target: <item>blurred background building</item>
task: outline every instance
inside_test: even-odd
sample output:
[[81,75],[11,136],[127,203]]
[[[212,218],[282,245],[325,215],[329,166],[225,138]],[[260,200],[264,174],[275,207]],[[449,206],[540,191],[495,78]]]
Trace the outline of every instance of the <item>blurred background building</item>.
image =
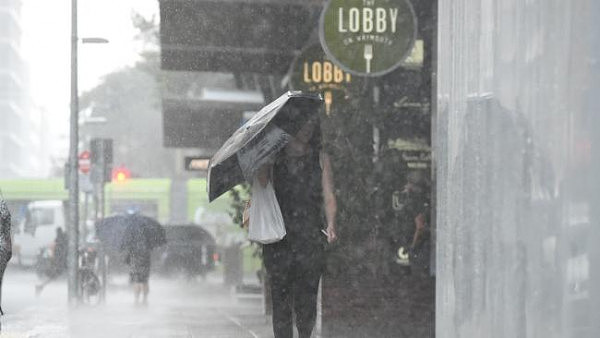
[[40,109],[34,106],[28,91],[28,69],[23,60],[21,46],[22,27],[21,22],[21,0],[1,0],[0,5],[0,160],[0,177],[8,178],[38,176],[49,167],[47,151],[44,147],[47,136],[44,121],[48,117]]

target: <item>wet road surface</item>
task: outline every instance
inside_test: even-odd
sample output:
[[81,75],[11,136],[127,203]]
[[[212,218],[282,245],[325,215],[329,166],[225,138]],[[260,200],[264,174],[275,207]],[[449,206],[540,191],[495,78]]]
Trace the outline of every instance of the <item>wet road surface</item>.
[[151,278],[149,302],[147,306],[134,306],[132,291],[128,288],[126,276],[116,276],[112,278],[105,305],[93,306],[80,306],[70,310],[67,305],[67,288],[65,279],[60,279],[48,285],[38,297],[35,296],[35,284],[40,282],[35,274],[12,266],[8,268],[3,287],[3,308],[6,314],[2,319],[2,337],[242,337],[272,337],[269,319],[264,315],[261,300],[239,300],[231,290],[223,285],[221,277],[217,274],[211,275],[205,280],[196,280]]

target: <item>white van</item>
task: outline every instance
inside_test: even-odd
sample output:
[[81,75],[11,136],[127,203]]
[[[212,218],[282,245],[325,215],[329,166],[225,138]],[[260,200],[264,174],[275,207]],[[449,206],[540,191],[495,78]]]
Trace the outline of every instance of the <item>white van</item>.
[[17,229],[13,229],[14,234],[13,243],[13,258],[10,260],[20,265],[25,265],[30,266],[35,264],[39,253],[43,249],[52,246],[55,240],[57,228],[66,229],[65,224],[65,210],[63,201],[35,201],[29,203],[26,209],[25,218],[18,224]]

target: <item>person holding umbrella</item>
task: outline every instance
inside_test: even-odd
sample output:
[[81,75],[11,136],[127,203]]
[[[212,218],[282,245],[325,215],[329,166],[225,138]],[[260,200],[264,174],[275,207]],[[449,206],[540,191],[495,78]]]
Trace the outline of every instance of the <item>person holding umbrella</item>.
[[[329,156],[322,150],[321,135],[318,115],[314,114],[289,141],[285,148],[279,153],[272,165],[264,165],[256,175],[263,187],[270,181],[273,185],[285,224],[286,236],[279,242],[263,245],[263,258],[270,280],[273,310],[273,330],[276,338],[293,337],[292,311],[296,313],[296,324],[300,338],[310,338],[316,318],[316,305],[319,281],[325,266],[325,244],[336,240],[336,199],[334,194],[333,177]],[[324,213],[327,228],[322,229]]]
[[[210,202],[244,180],[254,183],[252,188],[261,186],[265,191],[273,188],[285,229],[284,238],[277,237],[275,242],[263,241],[263,260],[270,280],[273,311],[273,329],[275,338],[293,338],[293,311],[296,315],[296,325],[301,338],[309,338],[316,321],[316,304],[319,281],[325,267],[325,245],[336,240],[336,199],[334,194],[333,175],[329,157],[323,150],[319,118],[319,112],[323,104],[322,95],[290,91],[264,107],[233,134],[212,157],[209,166],[207,191]],[[254,226],[250,216],[250,229]],[[251,208],[258,207],[253,202]]]
[[130,209],[124,217],[124,222],[126,226],[124,234],[124,239],[121,245],[121,250],[126,253],[125,261],[130,267],[130,282],[133,284],[134,298],[135,305],[140,304],[140,295],[141,297],[141,304],[146,305],[149,292],[149,279],[151,264],[151,253],[153,248],[166,243],[164,231],[158,222],[139,214],[136,210]]

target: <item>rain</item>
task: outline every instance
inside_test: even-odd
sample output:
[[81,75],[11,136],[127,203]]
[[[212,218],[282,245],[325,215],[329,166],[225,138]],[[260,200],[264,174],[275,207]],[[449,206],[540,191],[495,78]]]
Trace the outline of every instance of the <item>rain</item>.
[[600,103],[600,2],[589,0],[163,0],[84,1],[0,0],[0,337],[121,337],[430,338],[599,337],[600,303],[599,159]]

